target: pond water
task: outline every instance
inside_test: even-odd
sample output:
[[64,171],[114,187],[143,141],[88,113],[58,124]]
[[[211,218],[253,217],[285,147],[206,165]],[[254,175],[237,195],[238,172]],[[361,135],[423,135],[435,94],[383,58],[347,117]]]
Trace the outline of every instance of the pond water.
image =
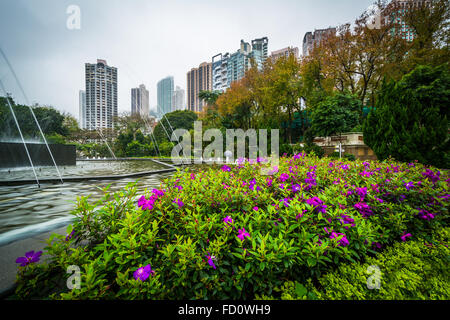
[[[38,233],[54,229],[61,226],[69,224],[73,217],[70,213],[75,207],[77,197],[91,195],[90,202],[100,199],[103,194],[99,188],[104,188],[111,183],[110,191],[118,191],[131,182],[138,181],[137,188],[140,192],[160,186],[162,181],[174,173],[170,173],[155,174],[138,178],[126,178],[118,180],[92,180],[81,182],[66,182],[62,184],[42,184],[40,188],[33,184],[13,186],[0,186],[0,246],[8,243]],[[66,176],[107,175],[159,170],[168,168],[151,161],[77,161],[77,166],[60,167],[61,175]],[[33,179],[32,169],[27,168],[23,170],[1,170],[0,175],[0,180]],[[54,178],[56,170],[50,167],[40,167],[38,178]]]
[[[168,167],[165,166],[150,160],[130,160],[116,161],[100,160],[90,161],[82,160],[84,161],[77,160],[76,166],[59,166],[58,168],[63,178],[71,176],[100,176],[117,175],[165,169]],[[34,179],[34,174],[31,167],[22,168],[0,169],[0,181],[11,180],[21,180]],[[58,174],[55,167],[51,166],[34,167],[35,168],[38,179],[47,178],[58,178]]]

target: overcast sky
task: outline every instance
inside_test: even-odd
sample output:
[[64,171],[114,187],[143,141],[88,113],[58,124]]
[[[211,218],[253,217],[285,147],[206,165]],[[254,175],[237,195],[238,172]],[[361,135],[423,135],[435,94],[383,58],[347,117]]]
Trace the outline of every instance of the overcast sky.
[[[149,89],[151,109],[156,107],[156,85],[159,80],[169,75],[173,75],[175,84],[186,90],[186,72],[205,61],[210,62],[213,54],[237,51],[241,39],[249,42],[253,39],[267,36],[269,40],[269,53],[288,46],[296,46],[301,50],[303,37],[306,32],[354,21],[374,0],[67,0],[0,0],[0,45],[16,72],[31,103],[51,105],[64,112],[69,112],[78,119],[78,91],[84,88],[84,63],[94,63],[98,59],[105,59],[108,64],[118,68],[118,100],[119,112],[130,111],[130,89],[142,83]],[[0,56],[0,78],[17,102],[21,103],[25,101],[6,66],[5,61]],[[70,16],[66,11],[71,4],[80,7],[80,29],[69,29],[66,22]]]

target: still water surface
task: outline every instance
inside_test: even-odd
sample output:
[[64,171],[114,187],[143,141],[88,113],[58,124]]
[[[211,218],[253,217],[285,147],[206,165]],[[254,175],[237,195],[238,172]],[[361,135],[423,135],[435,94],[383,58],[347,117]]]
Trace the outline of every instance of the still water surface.
[[[119,191],[129,183],[138,180],[137,188],[139,192],[156,187],[159,187],[164,179],[169,177],[174,173],[164,173],[135,178],[128,178],[117,180],[93,180],[81,182],[66,182],[62,184],[42,184],[40,189],[36,185],[0,186],[0,245],[41,232],[53,229],[69,223],[73,217],[70,213],[75,207],[76,197],[90,195],[90,201],[95,202],[104,194],[99,189],[111,184],[110,191]],[[123,174],[128,173],[158,170],[168,168],[151,161],[77,161],[77,166],[60,167],[61,175],[66,176]],[[33,179],[33,174],[31,169],[22,170],[0,171],[0,180]],[[38,178],[55,178],[56,168],[47,167],[40,167]]]

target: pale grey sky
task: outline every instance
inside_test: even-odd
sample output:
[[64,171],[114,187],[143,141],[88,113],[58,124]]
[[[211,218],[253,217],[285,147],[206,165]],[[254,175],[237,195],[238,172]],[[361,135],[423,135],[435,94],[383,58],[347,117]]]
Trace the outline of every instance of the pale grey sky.
[[[98,59],[106,59],[108,64],[118,68],[118,95],[119,112],[130,111],[130,89],[144,83],[150,92],[150,108],[156,107],[156,85],[159,80],[169,75],[174,76],[175,84],[186,90],[186,72],[205,61],[211,61],[212,56],[218,53],[237,51],[241,38],[248,42],[253,39],[267,36],[269,40],[269,53],[288,46],[297,46],[301,50],[303,37],[306,32],[354,21],[375,0],[175,0],[0,0],[0,45],[12,64],[30,101],[53,106],[64,112],[69,112],[78,119],[78,91],[84,88],[84,63],[94,63]],[[16,101],[25,103],[4,61],[0,56],[0,76],[8,91],[12,93]],[[81,25],[79,30],[68,30],[66,23],[69,16],[66,12],[68,5],[78,5],[81,11]]]

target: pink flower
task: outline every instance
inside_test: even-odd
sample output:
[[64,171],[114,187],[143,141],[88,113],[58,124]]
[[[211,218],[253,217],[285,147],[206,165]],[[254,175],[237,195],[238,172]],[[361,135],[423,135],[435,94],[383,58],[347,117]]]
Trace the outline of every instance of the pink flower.
[[244,237],[249,237],[250,235],[249,233],[245,231],[245,228],[241,228],[243,229],[238,229],[239,235],[238,233],[238,238],[242,241],[246,238]]
[[214,258],[215,260],[215,257],[214,256],[210,256],[208,252],[208,256],[207,254],[206,256],[208,260],[208,264],[214,268],[215,270],[216,268],[216,267],[213,261]]
[[20,266],[26,266],[29,264],[37,262],[40,260],[40,256],[41,256],[43,252],[41,251],[36,252],[36,254],[33,250],[31,251],[26,253],[24,257],[20,257],[16,259],[16,263],[20,263]]
[[402,241],[405,242],[408,237],[412,237],[413,236],[409,233],[406,233],[406,230],[401,237]]
[[223,220],[223,222],[227,225],[231,225],[233,222],[233,218],[232,220],[231,216],[226,216]]

